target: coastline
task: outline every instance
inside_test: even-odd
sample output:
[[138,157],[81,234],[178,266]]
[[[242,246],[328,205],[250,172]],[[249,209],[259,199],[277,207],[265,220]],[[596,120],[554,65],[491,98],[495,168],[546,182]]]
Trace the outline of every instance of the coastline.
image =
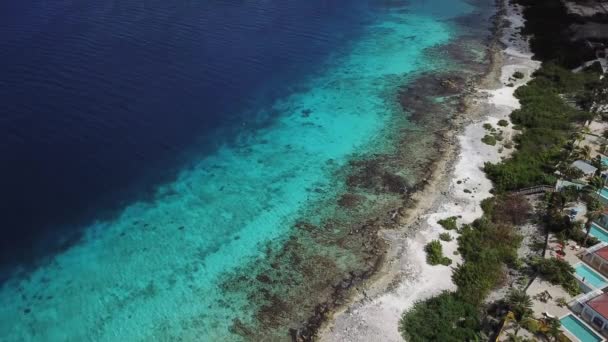
[[[436,161],[432,173],[423,189],[411,195],[417,206],[407,211],[407,217],[401,222],[404,229],[381,232],[389,247],[384,263],[381,268],[352,299],[351,304],[343,307],[320,330],[318,336],[321,341],[365,341],[379,338],[385,341],[403,341],[397,329],[402,313],[413,306],[415,302],[428,298],[445,290],[454,290],[455,286],[451,280],[452,266],[431,266],[426,263],[424,245],[438,236],[444,230],[436,221],[451,216],[459,216],[458,222],[469,223],[482,215],[480,201],[491,196],[492,185],[481,168],[485,162],[497,162],[509,155],[512,150],[484,144],[481,140],[485,133],[484,123],[496,125],[499,120],[508,119],[511,112],[519,107],[519,103],[513,95],[515,89],[528,81],[532,72],[540,66],[540,62],[532,61],[527,42],[519,33],[519,28],[524,25],[518,5],[511,5],[502,0],[497,5],[496,29],[488,54],[491,64],[487,72],[477,84],[476,91],[467,95],[463,101],[466,107],[455,120],[455,130],[444,135],[443,157]],[[458,246],[455,239],[444,244],[444,251],[456,264],[460,262],[459,255],[452,255]],[[514,71],[522,71],[527,76],[521,80],[509,80]],[[509,141],[515,133],[510,125],[503,133]]]
[[[377,99],[359,96],[363,104],[374,103],[391,122],[366,149],[347,159],[329,159],[319,167],[331,173],[331,186],[321,182],[290,187],[281,182],[294,176],[273,164],[274,158],[295,147],[290,145],[269,149],[261,137],[252,152],[248,147],[236,152],[247,163],[238,169],[246,170],[250,160],[267,172],[253,172],[260,180],[253,182],[228,168],[234,163],[210,164],[208,176],[225,174],[245,182],[224,184],[221,177],[209,186],[200,186],[208,168],[195,167],[175,184],[162,189],[161,199],[180,198],[175,201],[159,201],[159,210],[148,210],[147,204],[135,208],[116,224],[92,230],[89,243],[79,245],[56,263],[40,271],[22,287],[13,286],[4,298],[16,297],[10,292],[27,294],[7,307],[28,317],[8,328],[17,334],[55,333],[92,334],[98,339],[116,332],[162,336],[186,336],[212,331],[248,340],[282,340],[295,331],[303,339],[313,339],[319,324],[345,303],[385,261],[386,240],[377,232],[382,229],[395,230],[406,220],[405,213],[423,199],[417,194],[412,201],[409,196],[428,184],[427,170],[440,169],[432,164],[452,143],[443,134],[451,135],[452,108],[460,104],[460,89],[465,86],[465,77],[457,77],[463,63],[476,60],[478,33],[460,29],[456,17],[449,16],[445,24],[438,25],[446,43],[468,34],[468,38],[451,45],[430,45],[430,39],[408,40],[408,44],[423,43],[430,47],[413,57],[400,53],[410,51],[397,44],[397,54],[401,61],[416,61],[423,68],[412,73],[394,73],[392,58],[382,58],[388,44],[384,30],[374,30],[379,39],[368,39],[364,47],[377,47],[379,52],[367,60],[388,68],[388,76],[376,80],[378,69],[370,73],[372,80],[356,77],[347,72],[327,87],[347,88],[345,105],[358,104],[351,94],[362,94],[353,84],[374,90]],[[221,256],[242,254],[213,249],[211,232],[200,235],[201,217],[234,222],[238,219],[247,219],[247,207],[241,198],[256,202],[255,209],[266,222],[275,202],[295,201],[297,194],[306,194],[307,204],[293,214],[294,222],[288,221],[285,240],[275,239],[262,246],[259,256],[212,279],[210,275],[219,273],[231,259]],[[300,137],[305,130],[361,131],[360,127],[349,127],[334,119],[338,127],[317,119],[315,112],[324,113],[324,107],[313,101],[305,101],[284,123],[296,128],[289,138]],[[67,317],[61,323],[78,329],[64,328],[59,324],[46,328],[48,312],[73,307],[72,297],[87,303],[91,292],[96,299],[105,298],[98,306],[80,311],[83,317]],[[239,197],[229,201],[226,216],[192,210],[200,194],[212,195],[214,189],[224,192],[220,198]],[[250,229],[220,236],[233,251],[246,251],[265,232]],[[72,283],[69,275],[75,260],[91,260],[86,265],[91,277],[81,277]],[[425,111],[411,114],[397,100],[410,95],[422,99],[415,104]],[[274,179],[267,201],[253,196],[259,191],[242,183],[263,185]],[[301,138],[295,150],[311,147],[326,152],[323,145]],[[364,106],[353,111],[347,106],[343,113],[367,112],[376,109]],[[269,157],[255,153],[258,148],[272,153]],[[171,312],[176,317],[167,321],[162,312]],[[270,224],[260,225],[248,223],[247,227],[275,227]],[[280,136],[270,135],[269,141],[281,141]],[[424,33],[429,34],[429,26],[418,26]],[[184,215],[173,208],[188,208]],[[72,290],[84,287],[92,289],[86,292]],[[474,67],[485,67],[487,62],[481,61]],[[368,65],[357,62],[353,69]],[[285,163],[293,169],[301,164]],[[317,170],[318,163],[306,163]],[[115,292],[129,297],[115,298]],[[429,94],[429,87],[440,92]],[[107,272],[95,272],[107,268]]]

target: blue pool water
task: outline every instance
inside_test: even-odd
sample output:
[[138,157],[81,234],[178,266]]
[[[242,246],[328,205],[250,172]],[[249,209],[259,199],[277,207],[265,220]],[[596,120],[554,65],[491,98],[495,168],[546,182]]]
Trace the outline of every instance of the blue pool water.
[[566,329],[575,336],[582,342],[597,342],[602,341],[602,338],[591,329],[585,325],[582,321],[575,317],[571,314],[570,314],[560,319],[562,327]]
[[[0,253],[3,270],[0,289],[0,339],[10,341],[194,341],[277,340],[286,338],[290,327],[302,325],[318,297],[330,294],[336,282],[356,267],[370,267],[356,252],[365,247],[349,240],[350,227],[319,223],[326,202],[344,192],[344,170],[364,155],[388,153],[386,138],[399,118],[400,128],[415,130],[398,102],[400,91],[423,73],[437,73],[455,66],[442,47],[469,33],[461,17],[476,14],[470,22],[479,25],[483,18],[469,0],[421,0],[386,2],[359,0],[332,2],[322,0],[245,2],[184,1],[49,1],[27,0],[0,3],[0,153],[3,220]],[[238,288],[259,265],[274,269],[298,269],[295,273],[280,272],[275,279],[262,274],[254,278],[253,290]],[[286,299],[298,288],[299,298],[310,299],[305,311]],[[308,239],[294,239],[300,229]],[[399,165],[406,177],[408,165]]]
[[600,190],[600,195],[606,199],[608,199],[608,188],[605,187]]
[[608,242],[608,232],[602,228],[600,227],[595,223],[593,223],[590,230],[590,235],[595,237],[601,241],[604,242]]
[[590,284],[597,289],[601,289],[607,285],[606,280],[599,274],[588,266],[582,263],[575,266],[575,272],[581,279],[585,279],[583,283]]

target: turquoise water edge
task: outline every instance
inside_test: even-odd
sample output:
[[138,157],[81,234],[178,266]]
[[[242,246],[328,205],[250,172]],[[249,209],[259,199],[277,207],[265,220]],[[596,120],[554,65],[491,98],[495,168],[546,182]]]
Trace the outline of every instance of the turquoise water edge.
[[[222,283],[249,263],[265,264],[267,248],[282,248],[297,218],[312,204],[339,193],[340,189],[335,180],[336,172],[356,156],[373,152],[382,145],[383,135],[400,109],[395,98],[400,86],[422,72],[437,72],[450,65],[449,59],[427,56],[424,51],[455,40],[460,34],[456,25],[449,20],[472,12],[475,8],[464,1],[414,1],[410,5],[394,6],[375,16],[376,20],[366,25],[365,33],[345,49],[328,58],[319,73],[292,88],[302,89],[276,101],[270,108],[258,108],[280,114],[272,124],[254,132],[244,132],[236,144],[224,146],[212,155],[202,157],[180,173],[176,180],[158,188],[154,201],[129,203],[117,218],[88,226],[81,242],[57,255],[25,276],[7,281],[0,290],[0,335],[3,341],[230,341],[243,339],[233,328],[236,319],[246,325],[256,327],[255,309],[245,293],[225,291]],[[346,255],[340,262],[349,263]]]
[[605,230],[594,223],[593,223],[590,230],[590,235],[595,237],[601,241],[604,242],[608,242],[608,234]]
[[578,319],[571,314],[570,314],[560,319],[562,326],[575,336],[582,342],[597,342],[602,341],[602,338],[599,336],[583,323]]

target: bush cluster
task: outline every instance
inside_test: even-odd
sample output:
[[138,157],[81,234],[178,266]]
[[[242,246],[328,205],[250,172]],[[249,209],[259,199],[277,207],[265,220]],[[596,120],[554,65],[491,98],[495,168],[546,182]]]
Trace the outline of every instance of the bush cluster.
[[535,78],[526,85],[517,89],[515,95],[520,100],[522,107],[511,114],[511,119],[514,125],[523,128],[523,132],[514,139],[518,149],[510,159],[498,164],[487,163],[484,167],[485,172],[492,181],[497,191],[508,191],[543,184],[553,184],[555,180],[555,166],[564,156],[566,143],[573,130],[573,123],[586,121],[592,117],[589,112],[579,110],[568,104],[564,99],[568,97],[574,98],[579,92],[583,92],[590,85],[597,81],[599,75],[592,71],[575,73],[550,63],[545,65],[534,74]]
[[492,135],[486,135],[480,140],[484,143],[491,146],[495,146],[496,144],[496,138]]
[[458,250],[464,261],[454,272],[453,279],[458,288],[457,292],[461,298],[473,304],[479,305],[491,290],[499,283],[503,276],[505,265],[513,265],[517,260],[517,251],[522,239],[511,225],[504,223],[494,223],[491,218],[487,215],[471,224],[463,226],[458,241],[459,245]]
[[447,266],[453,262],[450,258],[443,256],[442,246],[440,240],[434,240],[425,245],[425,250],[427,254],[427,263],[431,265],[439,265],[439,264]]
[[439,238],[440,240],[448,242],[453,240],[453,239],[450,233],[446,232],[439,234]]
[[457,225],[456,220],[457,222],[457,217],[455,216],[453,216],[437,221],[438,225],[439,223],[444,229],[451,230],[455,230],[458,228]]
[[[457,266],[453,275],[453,280],[458,287],[456,292],[446,292],[438,296],[415,304],[414,308],[404,314],[400,322],[400,332],[407,341],[459,341],[484,339],[480,336],[479,313],[483,302],[490,291],[500,283],[504,276],[506,265],[513,265],[518,261],[517,252],[522,238],[508,222],[498,222],[498,217],[508,217],[512,213],[511,209],[503,210],[505,200],[491,198],[483,202],[484,216],[469,225],[464,225],[460,230],[458,253],[462,256],[463,263]],[[442,257],[440,241],[436,240],[426,246],[427,253]],[[456,217],[446,219],[449,225],[456,226]]]
[[416,303],[413,308],[404,315],[400,320],[399,329],[402,335],[406,340],[411,342],[442,341],[468,341],[479,340],[478,332],[480,329],[480,323],[477,314],[477,307],[461,300],[453,293],[445,292],[428,300]]

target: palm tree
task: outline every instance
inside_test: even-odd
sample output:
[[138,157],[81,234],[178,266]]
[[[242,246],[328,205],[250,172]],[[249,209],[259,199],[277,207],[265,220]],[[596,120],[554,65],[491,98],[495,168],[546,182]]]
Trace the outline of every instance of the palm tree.
[[601,157],[598,153],[594,158],[591,159],[590,164],[597,168],[599,170],[602,166],[603,164],[601,160]]
[[510,309],[514,314],[517,321],[520,321],[531,313],[532,301],[530,297],[524,290],[516,289],[512,289],[508,294],[506,298],[506,302]]
[[581,133],[577,132],[574,132],[571,137],[574,141],[574,145],[577,146],[579,145],[580,141],[581,141],[585,138],[584,137]]
[[556,318],[549,318],[548,321],[548,326],[549,330],[547,332],[548,337],[552,337],[554,341],[558,341],[559,338],[562,333],[560,327],[561,329],[561,322]]
[[590,134],[591,132],[591,130],[589,126],[590,122],[589,120],[588,123],[589,124],[584,125],[582,129],[582,132],[583,136],[587,134]]
[[584,191],[588,193],[593,193],[595,198],[599,199],[600,190],[601,191],[605,184],[605,179],[602,178],[597,176],[593,176],[589,181],[587,185],[586,187],[585,185]]
[[586,161],[590,160],[591,158],[591,148],[588,146],[590,145],[584,145],[583,147],[579,149],[578,153],[580,158]]
[[608,168],[602,161],[602,159],[601,155],[597,154],[596,157],[591,160],[591,165],[592,165],[597,168],[596,172],[596,176],[601,176],[602,172],[606,171]]
[[567,166],[563,169],[562,173],[565,178],[571,180],[578,179],[584,176],[584,173],[579,169],[571,166]]
[[589,236],[593,221],[594,221],[600,217],[605,211],[605,209],[601,206],[598,208],[592,209],[588,207],[588,211],[585,215],[587,219],[586,223],[585,224],[585,232],[586,230],[585,237],[583,243],[583,247],[587,246],[588,235]]

